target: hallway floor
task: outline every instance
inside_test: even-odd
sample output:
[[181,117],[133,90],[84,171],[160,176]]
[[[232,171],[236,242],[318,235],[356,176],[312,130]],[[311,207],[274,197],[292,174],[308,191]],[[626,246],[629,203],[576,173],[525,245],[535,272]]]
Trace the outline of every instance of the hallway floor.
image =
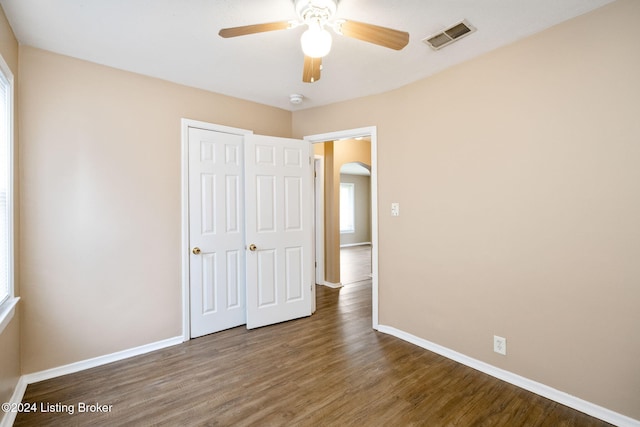
[[346,285],[371,279],[372,266],[371,259],[371,245],[361,245],[357,246],[343,247],[340,252],[340,277],[342,285]]

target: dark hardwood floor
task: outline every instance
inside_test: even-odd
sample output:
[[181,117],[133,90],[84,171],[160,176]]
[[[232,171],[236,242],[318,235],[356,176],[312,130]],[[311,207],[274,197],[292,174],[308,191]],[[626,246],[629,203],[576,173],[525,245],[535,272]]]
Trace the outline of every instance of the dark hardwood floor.
[[[74,413],[41,412],[17,415],[16,426],[292,426],[604,426],[608,424],[390,336],[371,330],[371,281],[361,281],[339,289],[318,286],[318,311],[310,317],[249,331],[240,327],[196,339],[173,347],[28,386],[23,402],[45,405],[63,404],[74,408]],[[110,413],[77,413],[80,403],[111,405]]]

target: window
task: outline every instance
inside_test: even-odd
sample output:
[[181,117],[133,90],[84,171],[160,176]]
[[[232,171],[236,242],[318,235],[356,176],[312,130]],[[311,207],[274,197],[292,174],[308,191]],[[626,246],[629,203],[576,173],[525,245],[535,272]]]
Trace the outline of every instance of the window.
[[17,299],[13,298],[13,188],[13,75],[4,60],[0,56],[0,333],[13,314],[13,308]]
[[351,233],[355,232],[355,183],[340,183],[340,233]]

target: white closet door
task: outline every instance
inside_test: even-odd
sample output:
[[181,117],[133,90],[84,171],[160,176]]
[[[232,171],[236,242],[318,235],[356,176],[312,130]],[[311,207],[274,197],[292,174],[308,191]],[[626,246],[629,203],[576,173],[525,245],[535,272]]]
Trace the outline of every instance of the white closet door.
[[313,254],[313,197],[310,143],[306,141],[247,134],[245,138],[245,194],[247,255],[246,259],[247,301],[247,328],[253,328],[311,315],[312,305],[311,296],[314,283]]
[[190,303],[191,337],[197,337],[233,327],[246,323],[245,292],[245,255],[243,234],[244,224],[243,136],[189,127],[189,231],[191,251],[190,258]]

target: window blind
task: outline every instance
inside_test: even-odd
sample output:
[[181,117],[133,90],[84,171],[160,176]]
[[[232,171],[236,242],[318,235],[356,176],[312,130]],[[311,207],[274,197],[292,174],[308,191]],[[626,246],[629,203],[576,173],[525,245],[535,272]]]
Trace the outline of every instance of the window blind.
[[10,297],[10,257],[10,246],[11,241],[10,224],[9,220],[10,216],[10,175],[11,168],[10,137],[10,83],[2,73],[0,73],[0,305]]

